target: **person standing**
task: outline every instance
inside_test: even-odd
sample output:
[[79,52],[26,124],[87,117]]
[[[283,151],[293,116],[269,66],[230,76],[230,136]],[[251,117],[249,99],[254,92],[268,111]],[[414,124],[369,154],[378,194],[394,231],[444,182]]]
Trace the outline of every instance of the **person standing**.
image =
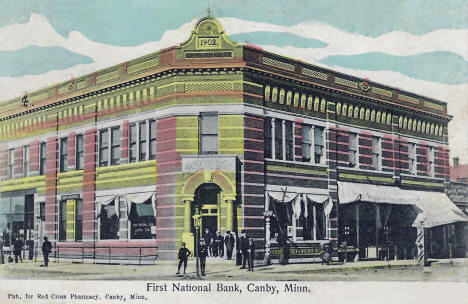
[[20,237],[16,237],[15,241],[14,242],[14,253],[15,263],[18,263],[18,256],[20,260],[22,264],[23,262],[22,257],[21,255],[24,244]]
[[48,267],[49,259],[49,254],[51,253],[52,245],[50,241],[49,241],[47,236],[45,236],[44,239],[44,241],[42,245],[42,250],[44,261],[44,266],[47,267]]
[[224,254],[224,238],[221,234],[220,231],[217,231],[216,240],[216,245],[218,249],[218,256],[222,258]]
[[208,228],[206,228],[204,233],[203,237],[205,240],[208,250],[208,256],[213,256],[213,250],[212,246],[213,236],[211,232],[210,232]]
[[248,250],[247,248],[248,254],[248,271],[254,271],[253,268],[254,268],[255,250],[255,245],[252,238],[249,238],[248,241]]
[[241,269],[246,269],[246,262],[248,251],[248,242],[246,234],[246,230],[242,230],[241,232],[240,243],[240,248],[242,256],[242,265]]
[[200,260],[200,264],[201,274],[203,276],[207,275],[205,274],[206,266],[206,258],[208,254],[208,249],[206,244],[204,238],[202,238],[201,237],[200,242],[198,249],[198,256]]
[[183,263],[184,267],[183,273],[185,274],[186,273],[187,263],[188,257],[189,257],[191,253],[189,249],[186,248],[186,243],[184,242],[182,242],[181,247],[178,252],[178,257],[179,261],[178,266],[177,275],[180,274],[180,269]]
[[231,260],[233,252],[235,240],[233,236],[230,231],[227,231],[224,240],[224,242],[226,246],[226,250],[227,260]]

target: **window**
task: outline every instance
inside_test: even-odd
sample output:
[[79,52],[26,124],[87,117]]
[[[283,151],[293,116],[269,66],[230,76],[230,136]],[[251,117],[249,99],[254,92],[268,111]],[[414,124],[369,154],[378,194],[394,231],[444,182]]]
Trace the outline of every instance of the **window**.
[[310,162],[311,160],[311,150],[312,144],[311,135],[311,131],[312,129],[310,125],[303,125],[302,128],[302,160],[306,162]]
[[415,175],[416,173],[416,145],[413,143],[409,143],[408,146],[408,167],[409,173]]
[[41,142],[40,145],[40,151],[39,168],[39,173],[40,175],[44,175],[45,174],[46,156],[46,144],[45,142]]
[[381,158],[380,157],[380,153],[381,149],[380,144],[380,138],[378,137],[372,137],[372,168],[376,170],[380,170],[381,166],[380,165]]
[[272,158],[272,123],[271,118],[265,118],[264,123],[264,157],[267,158]]
[[131,124],[130,127],[129,149],[129,163],[136,162],[137,156],[137,128],[136,124]]
[[435,173],[434,166],[434,147],[429,147],[428,156],[428,175],[432,177],[434,176],[434,171]]
[[59,218],[59,241],[78,241],[82,240],[82,201],[80,200],[69,199],[60,201]]
[[322,163],[323,159],[324,140],[323,139],[323,128],[318,127],[314,127],[314,159],[316,164],[318,164]]
[[275,159],[283,159],[283,120],[279,119],[275,119],[274,125],[275,145]]
[[68,168],[68,159],[67,155],[68,151],[68,138],[61,138],[60,141],[60,151],[59,149],[60,155],[60,172],[66,172]]
[[120,130],[117,126],[117,128],[112,128],[111,131],[111,165],[115,165],[120,164],[120,160],[121,154],[120,144],[121,138]]
[[156,159],[156,131],[157,133],[156,126],[156,121],[154,120],[150,120],[152,121],[149,121],[149,159],[154,160],[152,159]]
[[117,239],[119,238],[118,234],[119,230],[119,216],[116,209],[115,204],[115,200],[107,205],[102,205],[99,217],[99,222],[100,228],[99,233],[100,239],[104,240],[105,239]]
[[200,113],[200,142],[199,153],[203,155],[204,154],[218,154],[218,113],[207,112],[205,113]]
[[7,179],[12,179],[13,177],[14,168],[15,164],[15,160],[14,149],[10,149],[9,151],[8,149],[8,164]]
[[80,170],[83,169],[84,157],[84,146],[83,135],[76,135],[76,166],[75,164],[76,170]]
[[28,176],[29,172],[29,146],[24,146],[23,149],[23,176],[26,177]]
[[146,122],[140,122],[139,125],[139,161],[143,161],[146,160],[147,152],[147,144],[146,146],[147,140],[147,127]]
[[101,130],[99,134],[99,166],[108,166],[109,162],[109,133],[107,129],[103,130]]
[[152,227],[156,225],[154,210],[152,204],[152,199],[148,199],[148,200],[142,203],[133,203],[131,204],[129,217],[130,221],[130,239],[152,239],[157,236],[152,232]]
[[358,158],[358,151],[357,138],[357,134],[355,133],[349,133],[349,166],[352,167],[356,167],[357,162]]
[[285,121],[285,144],[286,160],[292,161],[294,157],[294,148],[293,135],[294,137],[293,130],[293,122],[291,121]]
[[40,202],[39,205],[39,219],[43,221],[45,221],[45,202]]

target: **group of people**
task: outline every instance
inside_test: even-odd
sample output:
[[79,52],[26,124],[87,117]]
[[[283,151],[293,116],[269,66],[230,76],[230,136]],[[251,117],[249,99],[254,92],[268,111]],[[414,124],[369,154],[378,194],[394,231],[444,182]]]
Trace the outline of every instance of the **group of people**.
[[[22,253],[24,247],[24,243],[23,239],[21,235],[19,235],[12,240],[13,249],[14,261],[16,263],[20,262],[23,263]],[[49,257],[50,252],[51,254],[52,249],[52,245],[50,241],[49,242],[48,237],[44,237],[44,240],[42,246],[42,251],[44,260],[44,264],[40,266],[43,266],[48,267]],[[10,255],[8,258],[8,262],[13,262],[13,259]],[[0,243],[3,249],[3,239]],[[3,250],[2,251],[2,264],[3,262]]]
[[[224,253],[224,245],[226,248],[226,256],[228,260],[231,260],[234,249],[236,249],[236,265],[241,265],[241,269],[246,269],[248,264],[248,271],[254,271],[255,245],[252,238],[247,238],[246,230],[241,230],[241,237],[235,238],[229,230],[223,237],[219,231],[213,236],[210,231],[206,229],[198,245],[197,257],[199,258],[200,264],[201,275],[206,276],[206,259],[208,256],[217,257],[223,257]],[[177,275],[179,275],[182,264],[183,266],[183,273],[185,274],[187,266],[188,258],[192,253],[183,242],[178,254],[178,259],[179,259]]]
[[232,260],[233,253],[235,246],[235,238],[230,231],[226,231],[226,234],[223,236],[219,230],[215,234],[211,232],[207,227],[202,236],[208,251],[208,256],[214,257],[218,257],[223,258],[225,253],[228,260]]

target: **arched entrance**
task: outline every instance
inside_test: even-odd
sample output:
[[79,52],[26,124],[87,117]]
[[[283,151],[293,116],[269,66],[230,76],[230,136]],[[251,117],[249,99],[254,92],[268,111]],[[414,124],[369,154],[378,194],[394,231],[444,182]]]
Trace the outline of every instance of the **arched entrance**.
[[[201,221],[200,238],[203,233],[201,233],[207,229],[213,234],[220,230],[221,226],[220,209],[221,211],[221,188],[217,185],[213,183],[204,183],[198,187],[195,191],[194,196],[194,200],[192,216],[197,210],[201,217]],[[193,229],[191,233],[196,233]]]

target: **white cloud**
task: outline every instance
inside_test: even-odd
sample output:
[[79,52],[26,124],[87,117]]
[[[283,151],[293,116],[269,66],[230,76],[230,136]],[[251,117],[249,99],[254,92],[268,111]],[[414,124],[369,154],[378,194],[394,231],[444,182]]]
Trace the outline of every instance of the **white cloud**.
[[397,31],[391,32],[374,38],[352,33],[345,32],[331,26],[320,23],[303,23],[292,26],[282,26],[243,20],[235,18],[219,18],[221,22],[229,35],[259,31],[282,32],[298,35],[302,37],[319,40],[328,44],[325,48],[308,49],[309,56],[317,60],[333,55],[352,55],[371,52],[380,52],[392,55],[405,56],[437,51],[448,51],[458,54],[468,61],[468,29],[452,30],[438,30],[422,35],[413,35],[405,32]]
[[[75,77],[87,74],[103,68],[129,60],[186,41],[197,20],[191,21],[174,30],[166,31],[160,41],[149,42],[135,47],[122,47],[103,44],[91,41],[79,32],[72,31],[66,39],[54,31],[47,19],[34,13],[27,24],[16,24],[0,28],[0,50],[15,50],[30,45],[63,47],[70,51],[91,57],[95,63],[76,65],[68,69],[51,71],[41,75],[27,75],[15,78],[9,77],[0,78],[0,90],[2,100],[20,96],[25,90],[32,91]],[[316,39],[329,43],[327,47],[319,49],[303,49],[290,46],[282,48],[275,46],[263,46],[266,50],[313,63],[329,55],[347,55],[371,52],[381,52],[394,55],[410,55],[424,52],[448,50],[459,54],[468,59],[468,30],[439,30],[423,35],[413,35],[401,32],[393,32],[374,38],[344,32],[325,24],[301,24],[289,27],[247,21],[231,18],[220,19],[228,34],[257,31],[289,32],[303,37]],[[468,142],[459,139],[466,137],[466,122],[468,118],[468,84],[456,85],[448,85],[415,79],[390,71],[370,71],[346,69],[338,67],[330,67],[335,70],[410,91],[448,102],[449,113],[455,116],[449,127],[451,155],[460,157],[460,161],[468,164]]]

